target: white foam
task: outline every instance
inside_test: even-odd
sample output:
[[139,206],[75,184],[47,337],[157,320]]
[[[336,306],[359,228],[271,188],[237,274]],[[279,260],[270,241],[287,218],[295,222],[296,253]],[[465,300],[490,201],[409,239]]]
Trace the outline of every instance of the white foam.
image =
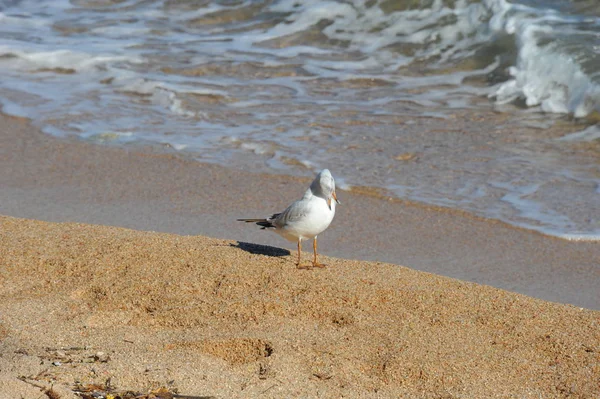
[[600,128],[598,125],[594,125],[588,127],[581,131],[569,134],[557,140],[561,141],[578,141],[589,142],[595,140],[600,139]]
[[196,89],[182,87],[182,85],[172,83],[170,84],[157,81],[153,81],[136,78],[131,80],[122,78],[122,86],[119,91],[135,93],[145,95],[149,95],[153,103],[168,109],[175,114],[186,117],[191,117],[206,116],[201,112],[196,112],[185,108],[183,101],[177,96],[182,94],[217,95],[227,97],[227,93],[219,90],[198,88]]
[[[498,85],[492,94],[499,103],[507,103],[522,97],[529,107],[539,106],[542,111],[552,113],[570,113],[577,117],[583,117],[600,108],[600,86],[585,73],[575,57],[567,53],[567,48],[560,47],[555,39],[559,32],[565,33],[569,28],[562,25],[572,22],[579,22],[565,16],[559,16],[554,10],[539,10],[514,5],[510,16],[507,10],[492,20],[494,29],[504,29],[507,33],[515,35],[518,48],[517,64],[508,70],[513,79]],[[557,29],[557,23],[562,27]]]
[[182,151],[188,148],[190,146],[186,144],[171,143],[170,145],[176,150],[178,151]]
[[99,143],[128,143],[136,141],[138,139],[133,132],[129,131],[107,131],[105,132],[88,135],[85,134],[82,136],[91,141]]
[[600,231],[590,234],[586,233],[578,234],[565,234],[560,232],[552,231],[547,231],[541,230],[546,234],[570,241],[581,242],[596,242],[600,241]]
[[271,144],[260,143],[254,142],[245,142],[241,144],[241,148],[245,150],[248,150],[258,155],[272,154],[273,152],[273,145]]
[[248,108],[260,106],[264,105],[264,101],[252,100],[247,100],[245,101],[237,101],[230,104],[229,105],[229,106],[239,108]]
[[317,167],[315,163],[307,159],[302,159],[301,158],[300,163],[308,169],[312,169],[315,173],[317,173],[322,169]]
[[335,179],[336,187],[340,189],[341,190],[347,191],[351,191],[353,186],[354,185],[349,184],[345,178],[344,177],[336,176]]
[[12,65],[13,68],[29,70],[43,68],[59,68],[72,69],[78,71],[87,71],[118,62],[125,62],[138,63],[142,61],[138,57],[129,55],[125,56],[120,55],[98,54],[95,55],[87,53],[64,49],[48,51],[38,51],[32,50],[24,51],[11,46],[4,45],[0,45],[0,55],[11,55],[16,57],[5,59],[2,63]]
[[[544,112],[559,113],[571,113],[578,117],[584,116],[597,109],[600,102],[600,88],[569,55],[550,45],[542,46],[537,43],[541,34],[551,34],[556,30],[556,23],[573,23],[574,19],[547,8],[535,8],[502,0],[484,0],[476,2],[457,1],[453,7],[448,7],[440,0],[435,0],[429,8],[398,11],[386,14],[377,6],[366,7],[362,2],[353,2],[351,7],[347,4],[310,2],[298,3],[290,0],[276,3],[270,10],[291,13],[286,22],[278,25],[263,35],[254,36],[256,40],[269,39],[303,31],[325,18],[333,22],[322,31],[331,38],[350,42],[349,50],[357,50],[370,56],[361,60],[341,61],[309,60],[307,70],[323,77],[339,77],[334,71],[358,71],[392,63],[395,58],[394,67],[388,70],[410,63],[414,59],[385,51],[385,47],[401,43],[420,44],[415,56],[419,58],[432,59],[432,63],[442,66],[447,61],[472,56],[479,47],[493,40],[496,35],[515,34],[519,50],[517,64],[510,69],[512,79],[496,87],[492,94],[502,104],[523,97],[529,106],[538,107]],[[442,75],[446,80],[451,76]],[[449,19],[454,22],[442,22]]]

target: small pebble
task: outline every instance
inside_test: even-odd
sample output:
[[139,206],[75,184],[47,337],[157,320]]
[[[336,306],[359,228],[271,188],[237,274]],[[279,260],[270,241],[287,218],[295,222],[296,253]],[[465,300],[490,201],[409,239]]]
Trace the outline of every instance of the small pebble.
[[108,354],[100,351],[94,355],[94,359],[97,361],[102,362],[108,362],[109,358]]

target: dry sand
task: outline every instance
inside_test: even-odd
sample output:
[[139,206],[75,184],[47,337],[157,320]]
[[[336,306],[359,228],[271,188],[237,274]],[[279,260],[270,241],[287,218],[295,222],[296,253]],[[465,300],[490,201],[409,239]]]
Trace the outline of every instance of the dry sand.
[[98,384],[144,392],[161,387],[185,395],[227,398],[275,397],[534,398],[592,398],[600,396],[600,312],[552,303],[482,285],[455,280],[384,263],[351,261],[324,257],[327,269],[297,270],[287,251],[233,241],[69,223],[59,224],[6,217],[0,217],[0,306],[1,318],[0,398],[42,398],[40,386],[51,387],[65,398],[74,385]]

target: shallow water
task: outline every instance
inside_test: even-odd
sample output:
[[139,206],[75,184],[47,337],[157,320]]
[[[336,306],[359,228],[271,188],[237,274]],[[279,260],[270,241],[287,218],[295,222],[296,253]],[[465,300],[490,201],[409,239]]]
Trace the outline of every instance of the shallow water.
[[332,169],[341,187],[362,186],[383,189],[397,197],[460,209],[550,234],[576,239],[599,239],[600,177],[598,128],[591,122],[600,108],[599,72],[600,20],[596,3],[523,0],[338,2],[334,1],[111,1],[107,0],[39,1],[0,1],[0,92],[4,112],[29,117],[47,133],[60,136],[73,135],[92,142],[116,145],[147,143],[165,145],[207,162],[273,173],[311,175],[323,166]]

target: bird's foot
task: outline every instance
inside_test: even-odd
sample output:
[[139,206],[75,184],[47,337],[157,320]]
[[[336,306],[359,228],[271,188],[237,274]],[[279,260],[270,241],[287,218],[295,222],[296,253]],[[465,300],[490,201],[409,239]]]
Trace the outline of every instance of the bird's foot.
[[309,265],[305,265],[297,264],[297,269],[302,270],[311,270],[314,268],[326,268],[327,266],[328,265],[317,262],[313,262],[313,263]]

